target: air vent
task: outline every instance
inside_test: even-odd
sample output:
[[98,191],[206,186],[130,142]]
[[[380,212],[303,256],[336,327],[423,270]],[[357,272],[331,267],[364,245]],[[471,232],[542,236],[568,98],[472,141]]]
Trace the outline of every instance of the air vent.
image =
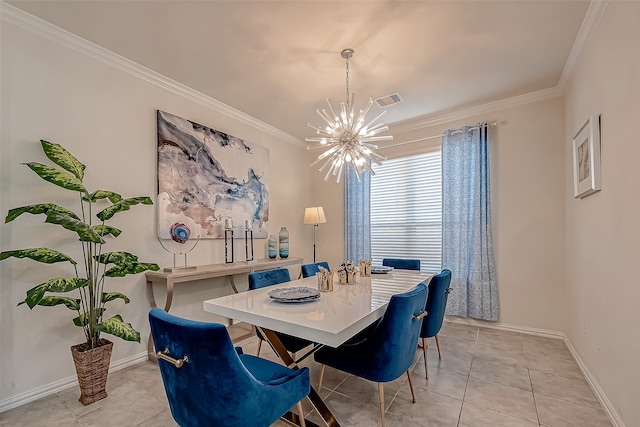
[[375,100],[377,104],[381,107],[387,107],[395,104],[404,101],[398,92],[392,94],[382,97],[381,97]]

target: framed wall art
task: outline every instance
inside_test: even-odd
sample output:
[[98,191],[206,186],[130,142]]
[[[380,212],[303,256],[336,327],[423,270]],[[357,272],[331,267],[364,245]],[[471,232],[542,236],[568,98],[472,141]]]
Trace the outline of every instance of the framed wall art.
[[600,132],[599,116],[594,115],[590,116],[573,138],[572,143],[573,153],[574,187],[574,198],[583,198],[601,189],[601,168]]
[[224,238],[226,228],[232,224],[237,236],[243,236],[246,224],[250,224],[255,238],[266,238],[268,234],[269,204],[268,177],[269,153],[267,149],[222,132],[163,111],[157,110],[158,211],[158,236],[162,239],[169,239],[172,224],[180,223],[190,228],[192,235],[201,238]]

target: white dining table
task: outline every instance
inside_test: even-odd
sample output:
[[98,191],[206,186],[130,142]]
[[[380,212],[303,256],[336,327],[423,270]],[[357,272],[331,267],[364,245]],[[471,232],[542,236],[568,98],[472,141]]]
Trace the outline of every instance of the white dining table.
[[430,278],[432,274],[409,270],[395,270],[385,274],[374,274],[370,277],[357,277],[356,284],[340,284],[334,279],[334,290],[330,292],[321,292],[318,300],[301,303],[284,303],[275,301],[267,294],[275,289],[302,287],[318,289],[316,276],[296,280],[277,285],[220,297],[204,301],[204,311],[223,316],[333,347],[337,347],[382,316],[392,295],[408,291],[418,284]]
[[[316,276],[258,289],[220,297],[204,301],[204,311],[252,324],[261,330],[285,365],[295,369],[299,367],[287,352],[274,331],[291,335],[317,343],[315,349],[323,345],[337,347],[382,317],[392,295],[406,292],[422,282],[426,283],[434,274],[409,270],[395,270],[385,274],[373,274],[369,277],[357,277],[356,282],[352,284],[341,284],[335,279],[332,292],[321,292],[319,298],[313,301],[298,303],[282,303],[274,300],[267,294],[276,289],[299,287],[318,288]],[[312,385],[309,400],[323,419],[327,426],[334,427],[339,425]],[[299,424],[296,414],[288,413],[288,421]],[[314,425],[307,420],[307,425]]]

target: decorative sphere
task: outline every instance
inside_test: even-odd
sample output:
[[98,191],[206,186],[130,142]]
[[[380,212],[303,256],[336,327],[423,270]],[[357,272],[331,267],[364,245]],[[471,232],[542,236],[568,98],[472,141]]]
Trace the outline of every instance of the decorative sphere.
[[189,239],[190,235],[190,230],[185,224],[181,223],[174,223],[171,227],[170,232],[171,238],[178,243],[183,244]]

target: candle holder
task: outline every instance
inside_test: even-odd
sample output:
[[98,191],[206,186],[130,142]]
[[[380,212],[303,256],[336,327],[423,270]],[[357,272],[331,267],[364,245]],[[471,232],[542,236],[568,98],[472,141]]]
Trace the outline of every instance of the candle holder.
[[225,222],[224,236],[225,256],[225,263],[230,264],[234,263],[234,246],[233,242],[234,234],[233,225],[231,219],[227,219]]
[[254,250],[253,231],[251,225],[249,221],[245,221],[245,253],[247,262],[255,262],[254,257]]

